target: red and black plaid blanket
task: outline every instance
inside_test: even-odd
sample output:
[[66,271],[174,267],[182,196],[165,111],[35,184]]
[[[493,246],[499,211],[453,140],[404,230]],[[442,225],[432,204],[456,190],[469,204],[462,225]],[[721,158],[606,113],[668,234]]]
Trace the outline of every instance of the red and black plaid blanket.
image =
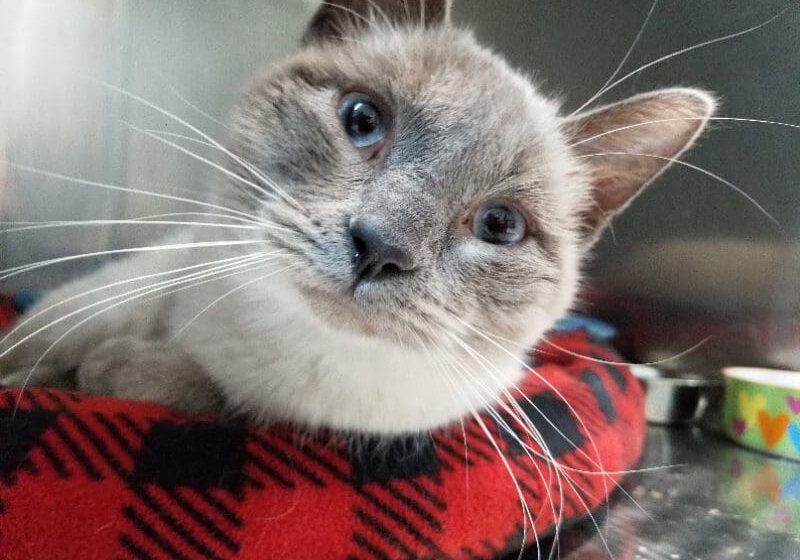
[[[261,429],[241,423],[183,416],[160,406],[51,390],[0,391],[0,556],[3,560],[108,558],[161,559],[467,559],[500,558],[552,531],[556,523],[577,519],[602,505],[620,477],[617,473],[633,467],[641,451],[644,434],[642,390],[627,369],[579,357],[616,361],[617,355],[579,331],[550,338],[566,351],[539,350],[530,356],[544,381],[530,374],[517,403],[537,428],[552,457],[550,463],[538,455],[543,449],[510,419],[484,418],[430,434],[387,441],[360,436],[355,440],[334,435],[300,436],[288,428]],[[536,525],[526,530],[520,495]]]

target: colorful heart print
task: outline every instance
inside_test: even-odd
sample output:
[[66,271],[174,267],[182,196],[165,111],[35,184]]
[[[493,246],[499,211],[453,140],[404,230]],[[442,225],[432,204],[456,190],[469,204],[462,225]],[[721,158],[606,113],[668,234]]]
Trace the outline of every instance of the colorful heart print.
[[744,419],[738,418],[733,419],[733,428],[736,435],[740,438],[742,437],[747,427],[747,423]]
[[796,423],[792,423],[789,427],[789,431],[790,439],[796,451],[800,454],[800,424]]
[[752,395],[744,390],[739,393],[739,405],[743,418],[750,424],[756,424],[758,412],[766,407],[766,399],[764,395],[760,394]]
[[763,439],[768,448],[772,449],[779,443],[788,429],[790,417],[785,413],[779,413],[771,417],[768,412],[764,410],[759,410],[757,415],[759,428]]
[[800,397],[795,397],[788,395],[786,399],[789,408],[794,415],[800,415]]

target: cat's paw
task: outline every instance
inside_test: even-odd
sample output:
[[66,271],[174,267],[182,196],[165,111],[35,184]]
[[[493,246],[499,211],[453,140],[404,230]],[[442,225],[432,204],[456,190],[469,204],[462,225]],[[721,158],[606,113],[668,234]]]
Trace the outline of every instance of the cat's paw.
[[0,346],[0,387],[51,387],[65,389],[75,389],[75,375],[76,362],[71,348],[66,345],[61,348],[51,340],[43,337],[24,340],[20,337],[9,336]]
[[177,408],[185,412],[213,414],[221,411],[223,402],[220,395],[194,360],[177,348],[161,342],[141,340],[133,337],[122,337],[106,341],[86,356],[79,367],[76,377],[78,390],[90,393],[109,395],[121,398],[149,401]]
[[46,365],[40,365],[35,367],[29,367],[15,371],[0,370],[0,388],[16,388],[39,387],[58,387],[66,389],[70,389],[74,388],[74,383],[70,383],[67,375],[60,375],[53,367]]

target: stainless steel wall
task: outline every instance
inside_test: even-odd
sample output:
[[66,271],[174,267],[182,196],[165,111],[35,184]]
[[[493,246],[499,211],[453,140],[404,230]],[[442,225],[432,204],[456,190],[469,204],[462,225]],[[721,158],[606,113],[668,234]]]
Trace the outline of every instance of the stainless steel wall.
[[[187,120],[221,139],[226,130],[195,112],[183,99],[222,121],[252,75],[292,49],[317,3],[313,0],[179,0],[175,1],[73,0],[0,0],[0,158],[89,180],[204,200],[208,167],[129,128],[124,124],[188,134],[167,118],[93,81],[102,80],[137,94]],[[126,194],[45,178],[0,164],[0,220],[9,221],[120,219],[199,209],[147,196]],[[110,226],[51,230],[34,233],[0,235],[0,268],[71,254],[144,244],[162,234],[164,229],[151,226]],[[99,263],[92,259],[49,268],[9,280],[6,285],[48,287]]]
[[[192,111],[173,90],[204,110],[223,119],[249,75],[291,49],[316,1],[312,0],[189,1],[5,0],[0,5],[0,157],[45,169],[138,188],[203,197],[204,167],[126,128],[120,121],[179,132],[168,120],[81,77],[89,74],[134,91],[219,136],[225,130]],[[800,129],[720,121],[686,160],[730,180],[754,198],[779,222],[776,226],[742,196],[709,176],[686,168],[673,169],[642,195],[598,245],[582,307],[614,322],[621,331],[620,343],[634,359],[651,360],[670,356],[711,337],[701,348],[667,365],[711,370],[728,363],[800,366]],[[608,101],[661,86],[696,85],[716,91],[724,100],[722,115],[800,123],[800,7],[784,0],[661,0],[625,71],[687,46],[751,27],[789,6],[780,19],[753,33],[679,56],[644,71],[603,97]],[[624,55],[652,4],[648,1],[457,0],[456,16],[520,67],[534,72],[545,91],[562,97],[568,110],[576,108],[603,84]],[[0,164],[0,216],[4,220],[90,219],[132,217],[174,210],[174,206],[145,197],[100,191],[15,171]],[[159,233],[153,228],[108,227],[0,237],[0,268],[60,255],[147,242]],[[81,267],[69,267],[17,278],[17,284],[50,286]]]

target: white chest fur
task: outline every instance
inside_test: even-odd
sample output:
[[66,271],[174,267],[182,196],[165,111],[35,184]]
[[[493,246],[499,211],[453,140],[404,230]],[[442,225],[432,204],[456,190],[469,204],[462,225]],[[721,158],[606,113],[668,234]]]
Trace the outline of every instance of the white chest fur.
[[[425,430],[453,422],[492,401],[522,376],[522,369],[516,357],[499,350],[485,357],[491,365],[452,348],[441,350],[411,348],[335,328],[321,320],[292,288],[277,278],[244,288],[226,302],[211,308],[177,339],[177,343],[203,365],[207,373],[222,390],[230,403],[266,420],[289,420],[305,425],[397,433]],[[204,296],[192,292],[191,302],[178,300],[169,319],[171,328],[176,331],[197,311]],[[213,292],[223,292],[231,287],[217,286]]]

